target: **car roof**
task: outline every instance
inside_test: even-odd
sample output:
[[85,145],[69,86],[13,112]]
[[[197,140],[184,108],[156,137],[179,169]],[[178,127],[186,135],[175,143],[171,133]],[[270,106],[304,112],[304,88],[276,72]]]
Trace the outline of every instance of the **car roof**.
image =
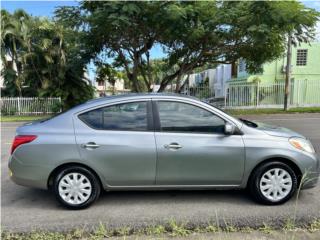
[[112,100],[118,100],[130,98],[130,99],[134,98],[153,97],[168,97],[187,98],[189,99],[200,100],[195,97],[186,95],[185,94],[171,93],[130,93],[126,94],[116,95],[102,97],[95,99],[94,99],[87,101],[87,103],[96,102],[103,101],[101,102]]
[[172,93],[130,93],[126,94],[117,95],[102,97],[90,100],[83,104],[89,104],[93,103],[97,104],[112,101],[137,99],[140,98],[146,98],[151,97],[149,98],[156,97],[161,97],[168,98],[166,97],[183,98],[188,99],[199,100],[198,98],[190,96],[184,94]]

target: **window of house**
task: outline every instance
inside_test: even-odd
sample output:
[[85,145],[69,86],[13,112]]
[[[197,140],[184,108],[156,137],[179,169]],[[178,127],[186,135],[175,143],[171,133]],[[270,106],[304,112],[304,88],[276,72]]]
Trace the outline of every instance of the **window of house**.
[[147,102],[133,102],[131,103],[127,103],[114,105],[93,110],[84,113],[79,115],[80,120],[81,120],[89,126],[95,129],[102,130],[107,130],[130,131],[148,131],[147,110]]
[[240,59],[239,64],[239,72],[244,72],[246,69],[246,64],[244,59]]
[[163,101],[159,101],[158,106],[160,121],[160,127],[161,131],[166,132],[177,132],[200,133],[209,133],[220,134],[224,133],[224,129],[225,121],[221,118],[206,110],[196,106],[190,104],[178,102]]
[[98,81],[98,86],[104,86],[104,81]]
[[307,60],[308,50],[306,49],[299,49],[297,50],[297,54],[296,65],[299,66],[306,66],[307,64]]

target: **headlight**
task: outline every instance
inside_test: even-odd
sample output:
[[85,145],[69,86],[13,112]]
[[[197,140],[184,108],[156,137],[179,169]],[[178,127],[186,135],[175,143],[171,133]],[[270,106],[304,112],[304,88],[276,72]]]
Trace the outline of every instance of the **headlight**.
[[315,151],[311,143],[307,140],[302,138],[297,137],[293,137],[289,139],[290,144],[294,147],[300,150],[301,150],[305,151],[309,153],[314,153]]

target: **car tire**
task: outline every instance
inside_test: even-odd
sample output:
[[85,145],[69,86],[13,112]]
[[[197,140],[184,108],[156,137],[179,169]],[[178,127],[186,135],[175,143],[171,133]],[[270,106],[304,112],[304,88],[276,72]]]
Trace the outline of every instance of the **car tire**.
[[100,194],[101,190],[100,182],[94,173],[87,169],[83,167],[79,166],[68,166],[57,173],[54,179],[53,186],[54,193],[58,201],[65,207],[71,209],[83,209],[88,207],[97,200]]
[[248,189],[251,195],[257,202],[262,203],[268,205],[276,205],[281,204],[289,200],[295,193],[298,187],[298,180],[296,175],[292,168],[286,164],[281,162],[274,161],[272,162],[268,162],[263,164],[256,169],[255,169],[250,178],[248,184]]

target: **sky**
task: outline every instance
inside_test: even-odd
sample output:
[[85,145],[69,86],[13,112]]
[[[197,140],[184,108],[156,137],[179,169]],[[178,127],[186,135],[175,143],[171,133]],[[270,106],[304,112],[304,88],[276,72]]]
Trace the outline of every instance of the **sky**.
[[[23,9],[28,13],[34,16],[41,16],[52,17],[54,13],[55,8],[59,6],[74,6],[78,5],[78,1],[66,1],[62,0],[58,1],[40,0],[28,1],[20,0],[16,1],[8,0],[1,0],[1,9],[5,9],[11,13],[20,8]],[[301,1],[308,7],[316,9],[318,11],[320,11],[320,0],[309,0],[307,1]],[[162,49],[158,45],[151,50],[151,58],[160,58],[164,56]],[[89,78],[92,79],[94,78],[94,71],[95,67],[91,64],[89,67]],[[318,36],[319,41],[320,39],[320,22],[318,22],[317,28]]]
[[[79,2],[75,1],[63,1],[65,0],[57,1],[46,1],[42,0],[26,1],[20,0],[16,1],[8,0],[1,0],[1,8],[5,9],[11,13],[20,8],[24,9],[26,12],[34,16],[42,16],[53,17],[55,8],[58,6],[77,6]],[[154,58],[159,58],[164,56],[163,52],[159,46],[155,46],[151,51],[151,57]]]
[[[53,17],[55,8],[59,6],[77,6],[79,2],[75,1],[48,1],[42,0],[26,1],[20,0],[16,1],[8,0],[1,0],[1,9],[5,9],[11,13],[20,8],[25,10],[29,14],[34,16],[38,16]],[[160,58],[165,56],[160,46],[156,46],[151,49],[150,56],[152,58]],[[88,71],[89,78],[92,82],[95,77],[95,71],[96,67],[92,63],[88,65]]]

